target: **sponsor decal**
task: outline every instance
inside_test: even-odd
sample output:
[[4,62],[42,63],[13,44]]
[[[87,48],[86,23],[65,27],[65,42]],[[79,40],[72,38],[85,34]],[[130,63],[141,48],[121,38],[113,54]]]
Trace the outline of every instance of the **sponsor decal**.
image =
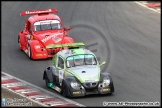
[[43,56],[43,54],[36,54],[36,56]]
[[53,21],[41,21],[40,24],[49,24]]
[[102,91],[110,91],[110,88],[103,88]]
[[2,106],[9,106],[13,107],[12,106],[16,107],[19,106],[17,107],[22,106],[32,106],[32,102],[26,102],[28,101],[24,98],[2,98]]
[[79,91],[75,91],[77,92],[73,92],[73,94],[81,94],[81,92]]
[[49,40],[54,36],[56,35],[50,35],[52,36],[48,36],[41,40],[43,43],[44,43]]
[[35,46],[36,49],[40,48],[39,44],[38,46]]
[[6,106],[6,98],[2,98],[2,106]]
[[50,87],[52,88],[59,92],[62,90],[58,87],[56,86],[52,86],[54,87]]
[[66,77],[67,73],[65,72],[64,71],[63,77]]
[[[63,39],[56,37],[59,35],[64,33],[57,33],[59,34],[54,34],[50,36],[46,36],[44,39],[40,40],[44,43],[52,38],[55,43],[60,41]],[[56,39],[56,42],[55,41]]]
[[26,14],[32,14],[37,13],[50,12],[53,10],[49,9],[48,10],[36,11],[26,11]]
[[53,41],[56,43],[60,42],[62,39],[60,38],[53,38]]
[[58,91],[60,91],[60,88],[56,87],[54,88]]

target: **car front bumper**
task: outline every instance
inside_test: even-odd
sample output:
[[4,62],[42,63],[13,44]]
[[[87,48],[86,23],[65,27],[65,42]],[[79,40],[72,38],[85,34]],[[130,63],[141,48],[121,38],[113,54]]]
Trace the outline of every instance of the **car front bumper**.
[[100,87],[92,89],[78,89],[80,90],[70,89],[69,91],[70,97],[80,97],[93,94],[106,94],[113,93],[114,92],[114,88],[110,86],[108,87]]

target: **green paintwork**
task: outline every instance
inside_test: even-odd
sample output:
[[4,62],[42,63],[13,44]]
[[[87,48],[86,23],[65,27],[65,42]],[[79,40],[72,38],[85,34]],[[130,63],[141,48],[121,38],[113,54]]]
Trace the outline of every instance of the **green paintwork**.
[[84,46],[86,45],[82,42],[79,42],[75,43],[71,43],[67,44],[69,43],[65,44],[54,44],[46,46],[47,50],[49,48],[57,48],[68,47],[72,47],[76,46],[74,47],[80,46]]
[[48,87],[52,87],[53,85],[53,83],[48,83],[47,85]]
[[55,67],[56,65],[57,54],[55,54],[52,59],[52,63]]
[[84,54],[84,53],[83,49],[71,49],[72,52],[77,55],[78,54]]
[[73,75],[82,83],[83,83],[83,81],[79,76],[69,69],[66,69],[66,72],[68,72]]
[[98,81],[100,81],[100,72],[101,74],[100,70],[100,66],[98,69]]
[[106,64],[106,62],[104,61],[99,65],[101,66]]
[[57,67],[58,70],[61,70],[63,68]]

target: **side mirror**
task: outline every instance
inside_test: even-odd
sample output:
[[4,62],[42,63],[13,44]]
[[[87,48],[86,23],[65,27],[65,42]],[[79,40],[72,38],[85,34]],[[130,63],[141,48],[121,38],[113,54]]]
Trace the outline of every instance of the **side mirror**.
[[72,28],[69,27],[65,28],[65,31],[67,31],[71,29]]
[[106,62],[104,61],[99,65],[101,66],[106,64]]

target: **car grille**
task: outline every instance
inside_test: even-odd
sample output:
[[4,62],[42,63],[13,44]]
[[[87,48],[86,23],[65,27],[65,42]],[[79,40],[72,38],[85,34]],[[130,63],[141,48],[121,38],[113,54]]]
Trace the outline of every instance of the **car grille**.
[[83,86],[86,88],[93,88],[97,87],[98,83],[99,82],[87,82],[83,83]]

